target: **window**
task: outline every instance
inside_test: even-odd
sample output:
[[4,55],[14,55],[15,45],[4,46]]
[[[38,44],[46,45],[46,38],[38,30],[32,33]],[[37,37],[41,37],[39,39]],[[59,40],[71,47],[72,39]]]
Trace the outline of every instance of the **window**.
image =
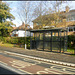
[[39,25],[39,23],[35,23],[38,25]]
[[70,21],[75,21],[75,16],[74,15],[67,17],[67,19],[65,20]]
[[69,32],[73,31],[73,28],[71,26],[69,29]]
[[74,21],[74,17],[72,17],[71,16],[70,21]]
[[66,21],[69,21],[69,19],[68,17]]
[[70,32],[73,31],[71,32],[75,31],[75,27],[68,27],[68,32]]
[[75,15],[74,17],[74,22],[75,20]]
[[59,20],[59,22],[62,22],[62,20]]
[[40,21],[39,23],[36,23],[36,25],[41,25]]
[[28,30],[30,27],[31,26],[27,26]]
[[70,28],[69,31],[73,31],[74,30]]

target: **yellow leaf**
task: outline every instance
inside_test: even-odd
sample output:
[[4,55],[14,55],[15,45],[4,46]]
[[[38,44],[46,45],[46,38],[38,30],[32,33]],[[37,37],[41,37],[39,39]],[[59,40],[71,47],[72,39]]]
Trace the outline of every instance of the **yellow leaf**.
[[45,26],[45,24],[42,25]]

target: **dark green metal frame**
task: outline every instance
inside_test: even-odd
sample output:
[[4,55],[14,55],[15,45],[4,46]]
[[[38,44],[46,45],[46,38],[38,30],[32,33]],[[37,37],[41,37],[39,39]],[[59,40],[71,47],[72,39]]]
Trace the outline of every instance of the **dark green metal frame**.
[[[53,51],[56,47],[59,50],[60,53],[62,50],[63,52],[67,50],[67,30],[63,30],[63,29],[46,29],[46,30],[32,30],[30,31],[30,37],[32,32],[34,34],[34,38],[32,36],[30,40],[30,49],[36,49],[36,50],[40,50],[38,49],[38,46],[40,46],[39,44],[40,44],[40,42],[42,42],[41,46],[43,47],[40,49],[44,51],[45,50],[45,46],[49,47],[49,51]],[[51,33],[51,36],[49,40],[47,40],[47,38],[45,37],[45,33]],[[37,36],[35,36],[36,34],[39,34],[39,37],[38,38],[40,38],[40,35],[41,33],[43,34],[43,39],[41,40],[40,39],[37,39]],[[54,40],[54,36],[52,35],[53,33],[57,33],[58,35],[57,37],[55,37],[56,40]],[[64,35],[62,36],[62,33],[64,33]],[[50,43],[48,44],[48,43]],[[50,44],[50,45],[49,45]],[[53,48],[54,48],[54,49]]]

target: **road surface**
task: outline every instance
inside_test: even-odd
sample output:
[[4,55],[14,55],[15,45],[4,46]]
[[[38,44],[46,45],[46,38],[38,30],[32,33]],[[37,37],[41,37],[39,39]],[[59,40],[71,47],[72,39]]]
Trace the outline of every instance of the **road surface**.
[[[26,58],[27,57],[22,57],[14,55],[11,55],[10,53],[10,55],[4,52],[0,52],[0,65],[2,66],[3,63],[4,66],[11,67],[10,70],[11,72],[9,73],[15,74],[13,73],[18,73],[22,74],[20,73],[27,74],[75,74],[75,68],[74,67],[70,67],[61,65],[54,64],[45,62],[32,59]],[[5,69],[3,68],[1,67],[2,68],[0,69]],[[13,71],[14,72],[11,71],[12,69]]]

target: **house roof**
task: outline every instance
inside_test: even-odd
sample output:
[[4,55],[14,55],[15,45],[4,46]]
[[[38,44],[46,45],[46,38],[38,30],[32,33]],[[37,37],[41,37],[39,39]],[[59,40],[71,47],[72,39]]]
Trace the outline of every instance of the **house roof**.
[[75,25],[68,25],[68,27],[75,27]]
[[75,12],[75,8],[74,10],[70,10],[69,12]]
[[18,27],[13,27],[13,29],[16,29]]
[[[75,12],[75,10],[70,10],[70,11],[66,13],[66,11],[62,11],[61,10],[60,15],[64,15],[62,16],[66,17],[64,16],[73,12]],[[49,15],[45,15],[41,16],[42,17],[40,18],[45,18],[50,16],[51,15],[53,14],[47,14]],[[38,22],[38,21],[40,17],[40,16],[38,17],[31,22]]]
[[[15,30],[25,30],[25,24],[23,22],[22,25],[14,29]],[[26,27],[27,32],[28,31],[32,30],[32,28],[30,27],[31,26],[27,24]]]
[[64,27],[75,26],[75,21],[70,21],[68,22],[64,23],[66,22],[61,22],[56,26],[59,27]]
[[[55,27],[64,27],[75,26],[75,21],[70,21],[65,23],[67,24],[65,24],[64,20],[63,22],[57,23],[59,24]],[[75,9],[73,10],[68,11],[70,12],[62,11],[60,12],[60,16],[63,16],[63,20],[64,19],[70,15],[73,15],[71,16],[75,15]],[[38,22],[40,17],[37,18],[31,22],[37,23]],[[33,29],[40,29],[38,28],[42,25],[38,25],[33,27],[35,28]],[[42,18],[47,17],[49,17],[50,14],[46,15],[43,15]]]

